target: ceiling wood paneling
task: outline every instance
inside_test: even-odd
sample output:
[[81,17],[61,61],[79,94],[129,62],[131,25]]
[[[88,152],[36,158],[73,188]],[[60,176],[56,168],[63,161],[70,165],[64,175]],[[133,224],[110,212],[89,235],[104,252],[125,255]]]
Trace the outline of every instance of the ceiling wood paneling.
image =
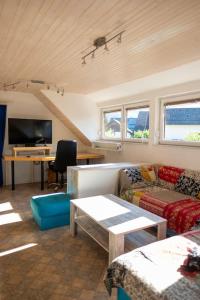
[[[200,0],[194,0],[58,0],[0,0],[0,38],[1,42],[0,53],[0,82],[8,82],[19,80],[38,79],[64,86],[66,91],[86,94],[104,88],[142,77],[200,59]],[[94,60],[88,58],[85,67],[81,66],[81,57],[86,53],[85,49],[90,50],[94,39],[105,34],[108,38],[124,29],[122,44],[118,45],[115,41],[109,44],[110,51],[106,54],[103,49],[99,49]]]

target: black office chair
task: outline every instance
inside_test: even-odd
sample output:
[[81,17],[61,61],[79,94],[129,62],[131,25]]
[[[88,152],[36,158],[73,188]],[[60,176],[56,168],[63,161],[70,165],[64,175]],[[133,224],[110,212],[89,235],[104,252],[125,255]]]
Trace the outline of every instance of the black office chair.
[[[73,140],[59,140],[57,144],[57,148],[55,161],[49,163],[49,168],[56,173],[56,183],[54,183],[55,187],[55,189],[58,189],[58,187],[63,187],[64,183],[64,174],[66,171],[68,166],[73,166],[77,165],[77,159],[76,161],[77,153],[77,142]],[[59,173],[61,176],[60,182],[59,184],[58,175]],[[48,187],[52,186],[54,184],[50,184]]]

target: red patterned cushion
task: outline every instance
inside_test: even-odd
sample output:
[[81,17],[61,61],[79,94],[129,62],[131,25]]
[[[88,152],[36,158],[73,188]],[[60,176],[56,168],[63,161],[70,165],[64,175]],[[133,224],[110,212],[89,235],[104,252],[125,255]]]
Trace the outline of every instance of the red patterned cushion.
[[155,191],[144,193],[141,197],[139,202],[139,206],[149,211],[158,215],[163,216],[164,209],[165,209],[168,204],[176,202],[180,200],[184,201],[183,200],[188,198],[188,196],[178,193],[174,191],[170,191],[165,189],[161,189],[160,191]]
[[163,216],[163,214],[164,208],[161,207],[155,204],[149,202],[144,199],[140,199],[139,204],[140,207],[157,215],[162,216]]
[[145,209],[149,211],[158,215],[163,216],[163,212],[165,207],[167,204],[166,202],[161,199],[159,199],[156,195],[152,195],[150,194],[147,193],[143,194],[140,200],[139,205],[140,207]]
[[170,166],[160,166],[158,172],[158,177],[162,180],[164,180],[173,184],[176,184],[177,181],[180,176],[184,171],[184,169],[174,167]]

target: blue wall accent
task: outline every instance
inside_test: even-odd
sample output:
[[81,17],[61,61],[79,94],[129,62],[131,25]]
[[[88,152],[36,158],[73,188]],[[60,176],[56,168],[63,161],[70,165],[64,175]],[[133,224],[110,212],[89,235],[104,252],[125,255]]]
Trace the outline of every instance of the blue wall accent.
[[0,186],[4,185],[3,184],[3,178],[2,161],[2,156],[4,143],[5,133],[6,120],[6,116],[7,106],[5,105],[0,105]]

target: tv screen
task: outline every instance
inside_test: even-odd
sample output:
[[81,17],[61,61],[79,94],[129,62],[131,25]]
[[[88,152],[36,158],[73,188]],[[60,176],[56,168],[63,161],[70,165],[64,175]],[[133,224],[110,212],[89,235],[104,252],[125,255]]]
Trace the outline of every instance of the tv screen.
[[51,144],[52,142],[52,121],[50,120],[25,119],[12,118],[8,118],[8,134],[9,144],[23,144],[27,145],[44,144]]

